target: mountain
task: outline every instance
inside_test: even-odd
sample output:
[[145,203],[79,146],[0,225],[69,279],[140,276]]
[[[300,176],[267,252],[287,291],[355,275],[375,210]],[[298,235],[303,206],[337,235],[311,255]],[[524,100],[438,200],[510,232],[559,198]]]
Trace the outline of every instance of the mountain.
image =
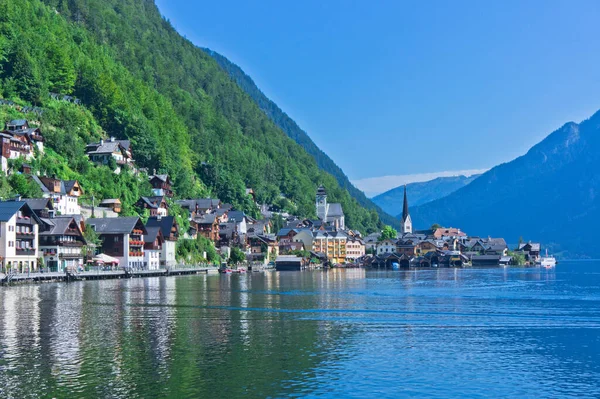
[[471,235],[500,236],[515,244],[520,236],[527,240],[540,241],[555,251],[564,251],[564,256],[600,257],[600,247],[597,242],[596,224],[600,219],[600,170],[597,165],[600,160],[600,111],[579,124],[571,122],[566,124],[533,147],[524,155],[512,161],[495,167],[464,187],[443,198],[411,209],[412,220],[416,228],[425,228],[434,223],[461,228]]
[[[457,190],[465,186],[480,175],[473,175],[468,177],[464,176],[440,177],[429,181],[407,184],[407,196],[410,206],[417,206],[444,197]],[[393,215],[401,214],[403,205],[404,186],[400,186],[371,198],[371,200],[386,212]]]
[[[24,105],[31,104],[57,111],[43,115],[40,122],[52,139],[45,141],[48,151],[43,169],[62,178],[81,178],[92,184],[98,168],[90,168],[85,153],[85,146],[90,139],[113,136],[119,139],[130,139],[137,165],[171,175],[176,197],[216,196],[253,215],[258,213],[245,188],[252,187],[260,203],[277,203],[287,210],[308,217],[315,217],[314,197],[319,184],[325,185],[331,201],[343,204],[347,226],[367,232],[380,229],[381,223],[375,210],[362,207],[330,174],[320,170],[314,158],[270,120],[256,104],[210,56],[177,33],[170,23],[163,18],[152,0],[0,0],[0,96]],[[126,187],[123,178],[114,177],[113,184],[96,185],[93,194],[98,198],[122,193],[113,186]],[[55,104],[49,92],[71,95],[81,100],[80,108]]]
[[298,126],[296,122],[292,119],[262,92],[256,85],[252,78],[245,73],[239,66],[233,63],[224,56],[208,48],[202,49],[217,61],[218,64],[225,70],[241,89],[245,91],[268,117],[291,138],[306,150],[315,160],[320,169],[334,176],[341,187],[347,190],[354,199],[363,207],[376,210],[382,221],[387,224],[398,226],[398,221],[392,217],[393,213],[388,212],[367,198],[363,192],[355,187],[337,164],[314,143],[307,133]]

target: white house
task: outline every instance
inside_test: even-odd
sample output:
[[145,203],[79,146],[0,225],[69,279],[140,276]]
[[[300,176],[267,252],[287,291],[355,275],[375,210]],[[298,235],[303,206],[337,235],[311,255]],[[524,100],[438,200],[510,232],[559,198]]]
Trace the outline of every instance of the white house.
[[3,272],[21,272],[36,271],[38,268],[38,236],[40,220],[25,201],[4,201],[0,203],[0,251],[1,267]]
[[51,198],[55,209],[59,215],[77,215],[81,214],[81,208],[78,201],[83,192],[77,180],[61,180],[54,177],[44,177],[32,176],[33,180],[39,185],[45,198]]
[[176,243],[179,237],[179,227],[174,217],[172,216],[166,216],[164,217],[150,217],[146,224],[146,228],[149,229],[154,227],[158,227],[160,228],[163,239],[162,247],[160,251],[160,267],[172,267],[177,264],[176,257]]
[[397,245],[397,241],[395,240],[386,239],[378,243],[376,249],[377,247],[377,255],[380,255],[388,253],[392,253],[396,252]]

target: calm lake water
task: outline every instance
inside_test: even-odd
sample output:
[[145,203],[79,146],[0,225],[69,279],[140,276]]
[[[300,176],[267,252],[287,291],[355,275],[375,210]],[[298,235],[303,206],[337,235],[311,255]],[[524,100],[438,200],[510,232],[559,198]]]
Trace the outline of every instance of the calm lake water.
[[600,397],[600,262],[562,262],[555,270],[525,269],[451,269],[386,272],[356,270],[321,272],[273,272],[226,276],[216,275],[48,284],[0,288],[0,398],[124,398],[277,397],[300,396],[352,397]]

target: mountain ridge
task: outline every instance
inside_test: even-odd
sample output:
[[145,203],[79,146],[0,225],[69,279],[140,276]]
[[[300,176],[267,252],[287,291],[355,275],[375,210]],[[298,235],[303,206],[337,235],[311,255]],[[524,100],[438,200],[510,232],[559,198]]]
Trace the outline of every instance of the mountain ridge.
[[596,166],[600,158],[598,148],[600,137],[600,111],[580,123],[568,122],[535,145],[525,154],[511,161],[496,166],[466,186],[445,197],[411,209],[414,225],[421,229],[435,223],[461,228],[469,234],[505,236],[510,242],[517,242],[518,238],[541,241],[556,251],[564,251],[566,255],[577,257],[600,257],[600,250],[594,241],[593,220],[600,220],[600,174]]
[[[440,177],[423,182],[410,183],[406,185],[408,202],[411,207],[418,206],[423,204],[445,196],[468,184],[480,175],[476,175],[466,176],[462,175],[458,176]],[[403,204],[404,186],[398,186],[372,198],[372,201],[378,205],[387,212],[394,215],[399,219]]]

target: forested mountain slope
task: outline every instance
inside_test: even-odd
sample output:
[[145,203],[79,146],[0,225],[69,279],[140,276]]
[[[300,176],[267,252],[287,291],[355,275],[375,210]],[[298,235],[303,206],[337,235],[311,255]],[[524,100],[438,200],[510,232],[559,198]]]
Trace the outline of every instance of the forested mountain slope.
[[504,237],[515,244],[521,235],[525,240],[539,240],[558,251],[564,250],[566,256],[585,256],[600,257],[600,247],[596,241],[595,226],[600,216],[600,111],[581,124],[568,123],[531,148],[526,154],[510,162],[495,167],[464,187],[448,196],[412,209],[411,213],[414,225],[418,228],[425,228],[436,222],[446,226],[460,227],[466,232],[473,235],[490,235]]
[[[44,106],[49,102],[48,92],[72,94],[80,99],[105,134],[132,140],[134,156],[140,166],[165,172],[173,176],[176,194],[180,197],[199,195],[215,195],[251,213],[256,211],[245,191],[246,185],[253,188],[260,202],[279,201],[280,194],[285,194],[284,206],[303,216],[314,216],[314,195],[318,184],[325,184],[332,201],[342,202],[348,226],[368,231],[378,228],[380,224],[377,212],[364,209],[339,185],[334,177],[320,170],[312,157],[269,120],[249,96],[240,89],[210,56],[179,35],[167,21],[163,19],[152,0],[0,0],[0,93],[2,97]],[[73,158],[81,161],[88,132],[66,131],[47,145],[68,161],[68,167],[77,173],[82,173],[83,165],[72,163]]]
[[346,189],[354,199],[356,199],[360,205],[368,209],[375,209],[384,223],[392,225],[397,225],[398,221],[393,218],[390,213],[384,210],[371,200],[361,191],[354,186],[339,166],[325,153],[314,143],[307,133],[298,126],[296,122],[292,119],[262,92],[256,85],[252,78],[245,73],[239,66],[233,63],[222,55],[210,49],[205,48],[204,51],[216,60],[219,64],[231,77],[256,103],[265,114],[280,128],[291,138],[304,148],[315,160],[319,168],[335,177],[341,187]]
[[[411,183],[406,185],[408,202],[411,207],[418,206],[426,203],[446,196],[473,181],[478,175],[473,175],[468,177],[464,176],[441,177],[425,182]],[[388,213],[396,216],[400,219],[403,205],[404,191],[404,186],[400,186],[387,191],[372,198],[372,201]]]

